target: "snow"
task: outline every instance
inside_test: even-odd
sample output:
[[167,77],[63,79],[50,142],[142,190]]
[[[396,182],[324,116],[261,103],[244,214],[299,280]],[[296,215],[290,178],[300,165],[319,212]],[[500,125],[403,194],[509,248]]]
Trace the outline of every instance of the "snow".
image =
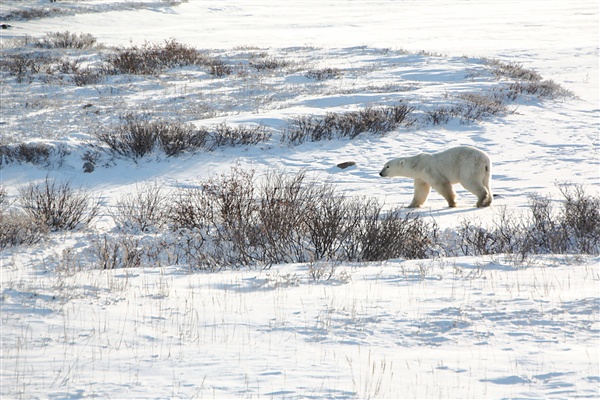
[[[387,159],[416,151],[435,152],[454,145],[472,144],[489,152],[494,164],[492,188],[500,196],[490,209],[474,209],[472,194],[459,190],[459,209],[448,209],[442,197],[433,192],[421,214],[447,229],[457,225],[463,218],[490,220],[503,211],[524,211],[532,194],[558,196],[557,183],[573,182],[593,193],[600,193],[599,118],[599,7],[596,2],[484,1],[289,1],[276,6],[267,1],[190,1],[168,7],[160,2],[86,1],[93,10],[28,21],[10,21],[12,28],[1,32],[3,54],[10,38],[65,30],[91,33],[104,45],[126,46],[172,39],[228,57],[239,57],[251,47],[316,68],[334,67],[346,70],[344,77],[315,83],[299,72],[244,79],[242,88],[237,77],[217,79],[185,67],[154,77],[114,77],[95,88],[45,83],[2,85],[2,139],[45,140],[74,147],[64,164],[46,168],[22,164],[1,165],[1,183],[14,198],[20,185],[52,176],[91,188],[108,207],[139,184],[158,181],[170,190],[227,171],[237,162],[263,173],[271,167],[293,172],[304,170],[335,183],[340,193],[377,197],[391,206],[410,203],[413,183],[407,179],[382,180],[376,175]],[[6,249],[1,252],[1,398],[551,398],[600,397],[600,257],[545,254],[520,263],[510,255],[316,265],[334,272],[331,279],[314,279],[308,264],[277,265],[268,270],[241,270],[203,273],[172,265],[103,271],[85,268],[60,270],[61,260],[87,246],[94,232],[54,232],[44,244]],[[512,113],[471,124],[421,125],[382,135],[288,146],[280,144],[277,135],[266,144],[187,155],[172,160],[153,155],[137,162],[121,159],[88,175],[81,172],[81,147],[96,127],[112,125],[123,110],[146,111],[199,125],[263,123],[277,132],[291,116],[355,110],[366,106],[410,101],[431,106],[443,95],[482,90],[496,84],[482,69],[481,56],[520,63],[572,91],[576,96],[510,103]],[[112,233],[112,220],[105,210],[94,227],[98,233]],[[338,162],[353,160],[358,164],[346,170],[333,168]],[[21,1],[2,2],[5,9],[26,7]],[[56,8],[72,5],[57,1]]]
[[[543,259],[538,265],[516,270],[502,260],[493,262],[462,257],[433,263],[393,261],[365,266],[339,266],[334,282],[310,282],[304,266],[288,266],[261,273],[250,271],[209,274],[186,274],[172,268],[91,272],[59,277],[45,276],[14,278],[15,287],[5,290],[4,313],[12,318],[4,323],[21,334],[5,337],[4,354],[13,364],[3,372],[11,387],[34,397],[68,397],[72,395],[127,398],[166,397],[354,397],[417,398],[440,397],[458,398],[503,397],[594,397],[597,393],[597,291],[589,282],[598,270],[592,265],[565,265],[561,260]],[[338,280],[342,272],[352,277],[348,283]]]

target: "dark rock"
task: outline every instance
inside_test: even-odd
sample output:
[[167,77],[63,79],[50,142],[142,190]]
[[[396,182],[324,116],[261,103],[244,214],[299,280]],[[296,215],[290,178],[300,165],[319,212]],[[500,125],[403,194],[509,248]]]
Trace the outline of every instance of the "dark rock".
[[89,161],[88,161],[83,164],[83,169],[84,173],[90,173],[94,171],[95,167],[93,163]]
[[345,169],[351,166],[357,165],[356,164],[356,162],[352,161],[349,161],[345,162],[342,163],[338,164],[337,163],[337,167],[341,169]]

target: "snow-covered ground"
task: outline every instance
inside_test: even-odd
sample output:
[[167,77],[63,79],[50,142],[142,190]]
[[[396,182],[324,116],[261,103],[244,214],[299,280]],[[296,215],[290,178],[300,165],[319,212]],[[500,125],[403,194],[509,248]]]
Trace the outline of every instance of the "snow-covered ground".
[[[295,62],[297,67],[255,76],[242,69],[226,78],[214,78],[196,68],[181,67],[153,77],[113,76],[97,85],[77,86],[56,82],[16,83],[12,77],[2,80],[1,141],[45,140],[71,149],[61,165],[2,164],[0,181],[12,200],[20,186],[49,176],[83,185],[101,197],[103,209],[93,228],[98,232],[114,232],[109,209],[119,197],[145,182],[158,182],[168,190],[228,171],[236,162],[261,173],[273,168],[293,172],[305,170],[334,184],[344,194],[376,197],[391,206],[410,203],[413,183],[407,179],[382,180],[377,174],[386,160],[400,155],[438,151],[454,145],[474,145],[489,153],[493,161],[493,189],[499,196],[490,209],[475,209],[473,195],[459,189],[459,209],[448,209],[442,197],[433,192],[420,214],[449,229],[464,219],[490,221],[504,210],[515,213],[526,209],[532,193],[560,199],[556,183],[573,182],[598,195],[600,191],[599,82],[599,9],[594,1],[320,1],[260,2],[191,0],[185,3],[101,1],[51,3],[68,13],[31,21],[8,21],[13,27],[1,31],[3,55],[11,53],[14,38],[65,30],[90,33],[106,46],[126,46],[174,39],[228,60],[246,60],[249,52]],[[316,279],[307,264],[277,265],[268,270],[247,270],[198,273],[179,266],[110,270],[61,270],[66,258],[86,247],[95,232],[53,233],[44,244],[5,249],[1,254],[1,398],[567,398],[600,396],[600,260],[597,256],[543,255],[517,264],[510,255],[443,258],[332,265],[332,279]],[[422,112],[461,93],[487,90],[499,84],[481,62],[484,57],[523,64],[575,94],[554,99],[525,98],[509,105],[510,113],[467,124],[436,125],[420,123],[387,134],[290,146],[279,143],[279,133],[289,117],[409,102]],[[89,174],[83,174],[81,156],[93,132],[115,123],[126,110],[202,125],[262,123],[274,131],[269,143],[166,158],[156,154],[136,162],[119,158]],[[340,77],[319,82],[305,77],[306,69],[330,67],[344,71]],[[3,1],[0,14],[30,6],[25,2]],[[356,161],[356,166],[341,171],[334,166],[341,161]],[[84,62],[98,60],[95,52],[85,50]]]

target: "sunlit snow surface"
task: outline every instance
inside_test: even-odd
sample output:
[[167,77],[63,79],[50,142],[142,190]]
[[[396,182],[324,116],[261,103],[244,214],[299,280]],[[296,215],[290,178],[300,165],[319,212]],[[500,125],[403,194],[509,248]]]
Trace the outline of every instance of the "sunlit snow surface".
[[[421,213],[445,228],[455,226],[462,218],[490,220],[503,210],[524,211],[532,194],[559,196],[556,183],[574,182],[597,194],[600,188],[598,71],[598,6],[596,2],[486,1],[318,1],[264,2],[192,0],[173,7],[161,3],[105,1],[51,3],[73,11],[56,17],[30,21],[10,21],[11,29],[1,31],[3,43],[12,38],[65,30],[92,33],[102,44],[126,46],[173,39],[228,58],[252,48],[319,67],[338,67],[348,72],[340,79],[309,83],[302,72],[281,74],[239,85],[239,78],[215,79],[185,67],[160,77],[115,79],[95,87],[2,83],[2,139],[51,140],[77,149],[61,164],[47,168],[13,164],[0,168],[2,184],[13,197],[19,186],[48,176],[71,180],[97,193],[106,206],[145,181],[158,181],[170,189],[227,171],[236,162],[263,172],[273,167],[292,172],[303,170],[336,184],[345,194],[375,196],[392,206],[410,203],[413,183],[407,179],[382,180],[377,174],[388,158],[467,144],[485,149],[494,161],[493,188],[499,196],[491,209],[475,210],[473,196],[459,189],[459,209],[448,209],[442,197],[433,192]],[[599,259],[558,255],[537,257],[519,265],[511,256],[442,258],[431,260],[338,265],[331,280],[314,282],[306,265],[277,265],[268,271],[246,270],[206,274],[174,267],[104,271],[90,270],[63,272],[55,269],[65,250],[87,246],[88,232],[53,234],[47,244],[3,250],[1,257],[2,398],[564,398],[600,396],[599,347]],[[226,123],[261,123],[278,130],[290,116],[352,110],[371,105],[439,99],[441,94],[484,89],[493,81],[475,73],[481,56],[520,63],[572,91],[576,97],[510,104],[512,114],[475,123],[401,129],[382,136],[284,146],[276,140],[256,147],[228,149],[170,159],[152,156],[137,163],[119,159],[114,166],[83,174],[80,148],[98,125],[114,123],[120,112],[128,109],[201,124]],[[106,211],[96,224],[98,232],[111,232],[111,218]],[[28,6],[19,1],[3,1],[1,14]],[[356,166],[343,171],[333,168],[338,162],[356,160]],[[92,102],[94,110],[80,106]]]

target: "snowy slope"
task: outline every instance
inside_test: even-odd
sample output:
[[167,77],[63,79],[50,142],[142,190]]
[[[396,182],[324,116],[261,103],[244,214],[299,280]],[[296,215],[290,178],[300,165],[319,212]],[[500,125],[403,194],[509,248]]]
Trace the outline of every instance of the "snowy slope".
[[[42,83],[2,85],[2,140],[45,140],[74,149],[63,164],[47,168],[21,164],[1,165],[1,180],[12,199],[21,185],[50,176],[70,180],[94,191],[107,207],[141,183],[157,181],[173,189],[229,170],[236,162],[263,172],[273,167],[292,172],[306,170],[324,180],[331,179],[342,193],[377,197],[391,207],[410,203],[413,183],[407,179],[382,180],[376,175],[387,159],[420,151],[434,152],[455,145],[473,145],[488,151],[494,163],[493,188],[499,196],[491,209],[475,209],[473,195],[458,189],[460,208],[448,209],[444,200],[434,192],[420,213],[445,228],[455,227],[462,218],[490,221],[505,209],[514,213],[525,209],[532,194],[558,196],[557,183],[574,182],[597,194],[600,190],[598,59],[599,12],[596,2],[486,1],[292,1],[273,7],[273,2],[191,1],[171,6],[158,2],[87,1],[87,9],[31,21],[9,21],[13,28],[2,31],[3,52],[10,52],[10,40],[26,34],[36,37],[61,30],[92,33],[102,44],[123,46],[174,39],[223,57],[239,57],[250,50],[296,61],[304,68],[336,67],[346,71],[341,78],[313,83],[299,70],[255,79],[234,77],[218,80],[186,67],[153,78],[114,78],[94,88]],[[441,258],[427,260],[331,265],[332,279],[314,279],[314,265],[281,265],[265,271],[249,270],[199,273],[175,266],[106,271],[88,269],[61,271],[67,257],[88,246],[94,232],[55,233],[42,245],[5,249],[0,256],[2,291],[1,397],[8,398],[548,398],[599,397],[600,277],[598,256],[539,256],[522,264],[507,256]],[[489,88],[498,82],[480,71],[482,56],[517,62],[564,86],[576,95],[553,99],[524,99],[510,105],[511,113],[470,124],[419,124],[382,135],[288,146],[278,142],[280,129],[292,116],[354,110],[368,106],[409,101],[430,107],[444,95]],[[202,125],[262,123],[276,132],[269,143],[169,159],[155,154],[136,163],[122,158],[87,175],[81,170],[83,147],[96,127],[112,125],[123,110],[134,110]],[[111,232],[114,223],[105,207],[94,228],[99,232]],[[334,164],[352,159],[357,166],[341,171]],[[3,11],[27,6],[18,1],[2,3]]]

